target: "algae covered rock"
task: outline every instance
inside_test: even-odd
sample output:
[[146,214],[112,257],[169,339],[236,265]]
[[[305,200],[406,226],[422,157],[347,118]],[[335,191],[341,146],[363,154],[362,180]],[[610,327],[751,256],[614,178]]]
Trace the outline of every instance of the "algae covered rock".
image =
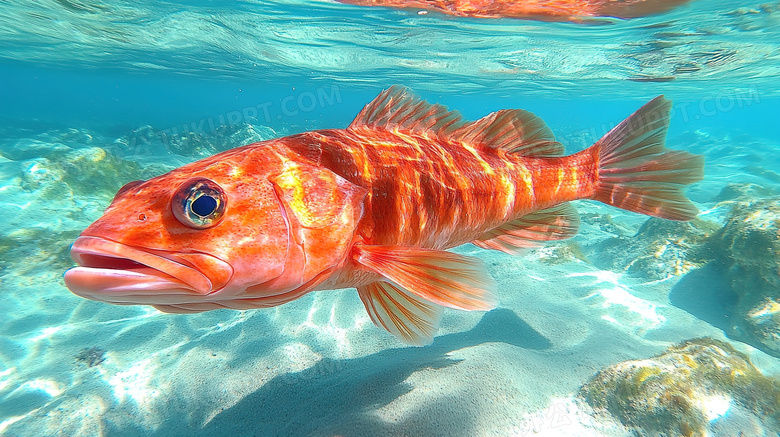
[[279,137],[271,127],[244,123],[233,125],[220,125],[214,131],[206,133],[187,132],[179,136],[171,135],[168,142],[169,150],[184,156],[198,157],[209,156],[223,151],[261,141]]
[[706,260],[701,255],[701,246],[718,227],[710,223],[699,219],[688,222],[680,222],[651,218],[643,224],[635,235],[631,237],[620,235],[589,246],[587,253],[590,261],[596,266],[602,269],[623,272],[649,280],[659,280],[683,274],[704,264]]
[[75,149],[92,147],[99,142],[95,134],[87,130],[68,128],[36,133],[35,135],[21,137],[14,140],[0,142],[0,155],[12,161],[21,161],[41,157],[53,159],[63,155]]
[[38,158],[27,162],[25,170],[22,174],[20,184],[22,188],[28,191],[39,191],[43,197],[53,197],[62,196],[70,190],[73,194],[103,194],[112,196],[124,183],[144,178],[144,171],[137,163],[116,157],[101,148],[95,147],[72,150],[54,159],[47,157]]
[[558,244],[546,246],[537,250],[537,253],[540,257],[540,262],[551,265],[561,264],[578,261],[589,263],[587,257],[583,252],[581,246],[577,243],[573,241],[566,241]]
[[80,233],[81,229],[45,229],[33,227],[12,229],[7,233],[0,233],[0,274],[6,270],[12,270],[18,274],[26,274],[46,268],[58,271],[63,271],[74,264],[70,256],[70,246]]
[[608,413],[628,427],[634,428],[639,435],[692,436],[719,435],[756,435],[755,430],[771,430],[780,428],[780,382],[762,375],[750,362],[747,357],[726,343],[707,338],[685,341],[669,348],[662,354],[649,359],[623,362],[602,370],[581,388],[579,395],[596,410]]
[[6,195],[0,204],[5,210],[14,212],[0,216],[0,276],[12,271],[16,275],[30,275],[43,271],[62,271],[73,265],[69,252],[70,245],[85,227],[98,218],[121,186],[130,181],[148,178],[174,168],[163,164],[143,165],[114,155],[105,149],[93,144],[107,144],[107,140],[85,131],[70,129],[38,134],[31,140],[19,139],[2,144],[2,173],[5,180],[4,191]]
[[734,313],[736,315],[731,335],[754,344],[758,343],[762,348],[775,355],[780,354],[780,197],[750,202],[737,203],[723,227],[713,236],[708,244],[708,249],[714,258],[723,264],[730,286],[738,294],[738,301]]
[[156,129],[151,126],[142,126],[126,136],[116,139],[110,147],[112,153],[117,156],[151,156],[163,154],[168,152],[191,158],[201,158],[234,148],[261,141],[279,137],[280,135],[268,126],[256,125],[248,123],[227,124],[215,126],[201,126],[197,123],[193,125],[184,125],[173,128],[161,130]]
[[750,201],[758,198],[774,196],[780,193],[775,189],[771,187],[765,187],[761,185],[750,183],[730,183],[723,187],[720,193],[711,199],[711,201],[716,202]]
[[625,236],[631,233],[630,229],[619,223],[614,221],[609,214],[591,213],[583,213],[580,217],[582,222],[598,227],[602,231],[620,236]]

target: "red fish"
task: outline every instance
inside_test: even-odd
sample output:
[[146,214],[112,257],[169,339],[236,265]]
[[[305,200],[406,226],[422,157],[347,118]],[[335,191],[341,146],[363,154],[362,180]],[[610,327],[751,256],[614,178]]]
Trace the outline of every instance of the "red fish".
[[465,17],[486,18],[508,18],[531,19],[546,21],[581,21],[585,19],[601,17],[636,18],[665,12],[685,3],[690,0],[356,0],[338,0],[343,3],[366,6],[375,6],[403,8],[429,9],[446,14]]
[[373,322],[410,344],[431,342],[441,316],[441,306],[467,310],[486,310],[494,307],[493,280],[480,260],[444,250],[467,243],[511,253],[576,234],[579,219],[569,200],[592,199],[632,211],[673,220],[690,220],[698,211],[683,193],[684,186],[703,178],[703,157],[664,148],[671,103],[661,96],[651,101],[587,149],[567,157],[545,123],[527,110],[502,110],[470,123],[440,105],[426,103],[398,85],[383,92],[360,112],[348,128],[313,131],[232,149],[144,182],[132,182],[123,187],[100,219],[87,228],[72,245],[71,253],[78,266],[66,272],[65,281],[70,291],[87,298],[117,304],[148,304],[166,312],[188,313],[224,308],[241,309],[274,307],[316,290],[356,288]]

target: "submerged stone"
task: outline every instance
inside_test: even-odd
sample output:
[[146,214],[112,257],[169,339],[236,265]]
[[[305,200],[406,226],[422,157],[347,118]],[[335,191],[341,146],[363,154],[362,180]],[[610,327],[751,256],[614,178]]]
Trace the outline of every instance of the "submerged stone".
[[778,195],[779,194],[776,189],[769,187],[764,187],[760,185],[751,183],[728,183],[721,191],[718,195],[710,200],[714,202],[747,201],[759,198]]
[[106,358],[105,355],[106,351],[98,346],[94,346],[90,348],[84,348],[77,354],[73,357],[77,360],[75,361],[85,364],[89,367],[93,367],[99,365],[104,362]]
[[[149,178],[156,173],[169,170],[173,167],[142,166],[136,162],[118,157],[103,148],[89,145],[95,143],[105,144],[104,139],[98,140],[86,131],[70,130],[39,133],[34,139],[26,142],[22,139],[10,143],[10,149],[2,148],[2,154],[15,158],[3,163],[3,175],[6,181],[3,207],[16,212],[0,218],[5,232],[0,233],[0,275],[10,272],[19,275],[26,275],[43,270],[63,271],[73,265],[69,252],[70,245],[84,228],[99,215],[101,210],[107,206],[120,187],[129,181]],[[15,147],[23,143],[30,147]]]
[[[685,341],[669,348],[662,354],[649,359],[622,362],[602,370],[581,388],[579,395],[596,410],[608,413],[641,435],[692,436],[716,435],[753,435],[756,429],[772,430],[780,427],[780,382],[762,375],[750,362],[747,357],[726,343],[708,338]],[[729,429],[729,434],[723,434],[723,429]]]
[[80,230],[67,229],[61,230],[53,230],[33,227],[15,229],[0,235],[0,272],[13,270],[18,274],[26,274],[44,268],[60,271],[67,269],[73,265],[69,252],[71,244],[80,233]]
[[126,182],[143,178],[143,170],[137,163],[116,157],[101,148],[95,147],[89,147],[70,151],[55,159],[44,157],[28,161],[21,177],[21,187],[27,191],[41,191],[41,196],[52,198],[64,196],[69,191],[76,195],[83,194],[101,194],[112,196]]
[[96,142],[95,135],[90,131],[70,128],[37,133],[30,137],[22,137],[15,140],[0,143],[0,154],[10,160],[17,161],[27,160],[42,157],[46,157],[51,159],[56,158],[76,149],[94,146]]
[[261,141],[279,137],[278,133],[268,126],[256,125],[248,123],[240,123],[215,126],[211,128],[203,127],[199,128],[186,125],[171,129],[159,130],[149,126],[140,127],[127,136],[118,139],[110,146],[114,154],[118,156],[149,156],[170,153],[191,158],[200,158],[212,155],[223,151]]
[[775,355],[780,355],[780,197],[758,201],[738,203],[732,211],[725,225],[712,237],[707,246],[712,257],[724,265],[725,275],[731,287],[738,295],[731,335],[756,345]]
[[716,230],[717,226],[704,220],[696,219],[690,222],[680,222],[651,218],[643,224],[635,235],[631,237],[621,236],[613,237],[590,246],[586,252],[590,261],[601,269],[627,273],[648,280],[659,280],[681,275],[695,268],[703,265],[706,261],[701,255],[701,246],[712,233]]
[[553,265],[579,261],[589,263],[587,256],[583,253],[582,248],[577,242],[571,241],[566,241],[555,245],[547,246],[537,250],[537,252],[540,256],[540,261],[546,264]]
[[583,223],[587,223],[597,227],[603,231],[609,233],[619,236],[623,236],[628,235],[631,231],[623,225],[614,221],[611,216],[607,214],[591,213],[583,213],[580,217]]

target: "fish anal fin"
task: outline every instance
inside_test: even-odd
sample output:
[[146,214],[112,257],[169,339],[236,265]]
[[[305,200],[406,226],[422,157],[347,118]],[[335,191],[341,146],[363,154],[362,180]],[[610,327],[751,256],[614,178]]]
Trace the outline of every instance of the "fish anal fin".
[[384,329],[406,343],[421,346],[432,343],[435,334],[438,329],[442,313],[442,307],[428,302],[388,282],[379,281],[358,288],[359,295],[375,325]]
[[554,135],[550,129],[542,119],[530,112],[518,109],[496,111],[474,122],[465,125],[459,128],[452,134],[451,138],[468,144],[497,149],[502,149],[509,153],[530,157],[553,157],[562,156],[564,152],[564,146],[555,140]]
[[430,132],[440,136],[446,136],[463,124],[461,115],[456,111],[451,111],[442,105],[428,103],[402,85],[395,85],[381,92],[377,97],[363,108],[347,129],[354,130],[364,127],[420,133]]
[[478,259],[440,250],[427,249],[410,246],[387,246],[355,245],[353,251],[353,257],[356,262],[393,282],[418,297],[445,307],[466,310],[488,310],[495,307],[495,300],[491,291],[495,289],[495,282],[486,269],[485,265]]
[[567,202],[553,207],[531,213],[506,223],[485,233],[471,243],[483,248],[497,250],[514,255],[518,255],[529,249],[540,247],[544,242],[567,239],[575,235],[579,227],[580,220],[576,209]]

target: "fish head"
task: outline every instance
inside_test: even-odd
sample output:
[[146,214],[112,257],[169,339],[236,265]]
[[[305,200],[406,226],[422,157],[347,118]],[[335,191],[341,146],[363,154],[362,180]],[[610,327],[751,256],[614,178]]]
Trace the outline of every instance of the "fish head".
[[195,312],[221,308],[241,309],[273,306],[294,299],[325,279],[344,261],[354,238],[366,191],[326,169],[292,161],[277,154],[248,153],[220,160],[218,155],[146,181],[130,182],[122,188],[100,218],[82,232],[71,248],[71,255],[78,266],[65,273],[65,283],[72,292],[85,298],[117,304],[148,304],[168,312]]

